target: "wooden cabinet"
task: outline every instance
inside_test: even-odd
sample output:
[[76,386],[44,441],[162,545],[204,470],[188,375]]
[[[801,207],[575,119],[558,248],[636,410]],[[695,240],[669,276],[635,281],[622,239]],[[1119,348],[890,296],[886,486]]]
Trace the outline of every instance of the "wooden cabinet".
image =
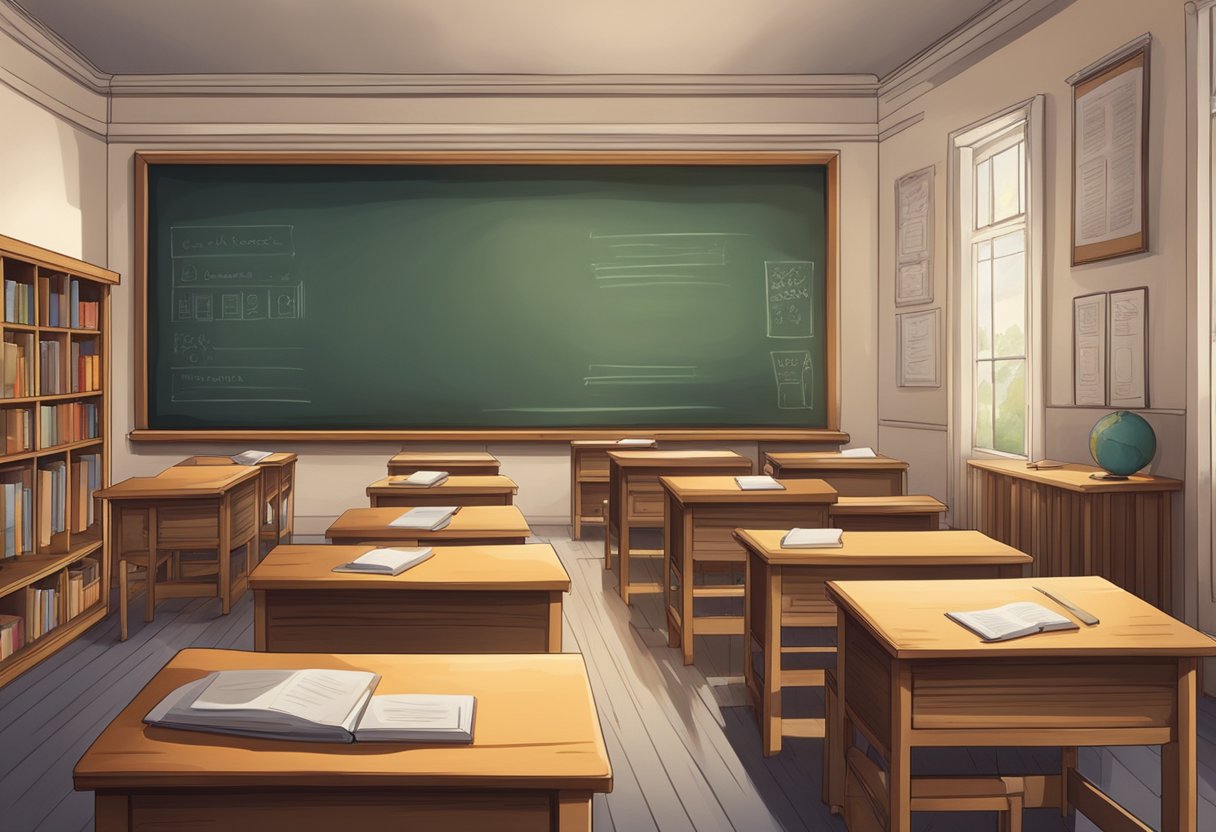
[[4,290],[0,300],[0,525],[0,687],[68,643],[107,614],[110,574],[105,515],[93,493],[109,481],[109,287],[119,282],[118,273],[0,235],[0,268]]
[[969,460],[968,465],[968,498],[971,522],[975,528],[1034,557],[1033,576],[1100,575],[1167,612],[1171,611],[1171,497],[1184,486],[1180,480],[1137,474],[1125,480],[1096,480],[1090,474],[1101,473],[1099,468],[1075,464],[1047,470],[1028,469],[1022,460]]

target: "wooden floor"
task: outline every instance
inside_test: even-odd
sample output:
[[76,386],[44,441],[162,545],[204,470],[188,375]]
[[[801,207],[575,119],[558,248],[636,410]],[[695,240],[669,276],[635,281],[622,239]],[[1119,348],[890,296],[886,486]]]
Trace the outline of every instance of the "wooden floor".
[[[570,542],[567,527],[538,528],[539,539],[554,543],[572,578],[572,589],[565,606],[564,649],[585,655],[614,772],[614,792],[594,799],[595,831],[644,832],[651,830],[845,830],[839,819],[828,814],[819,797],[821,742],[789,738],[782,754],[766,760],[760,755],[758,730],[741,688],[742,648],[740,637],[698,637],[696,666],[683,667],[677,651],[666,646],[659,596],[639,596],[628,610],[616,594],[614,577],[602,569],[602,541]],[[104,726],[178,649],[188,646],[252,649],[252,603],[247,594],[227,617],[219,615],[217,600],[181,599],[162,603],[152,624],[134,623],[129,641],[119,643],[115,614],[55,656],[0,690],[0,832],[75,832],[92,828],[92,794],[71,791],[71,767]],[[1081,766],[1085,773],[1151,824],[1157,820],[1160,759],[1156,748],[1082,750]],[[1052,770],[1058,763],[1053,750],[963,749],[917,753],[913,763],[922,773],[1019,772]],[[1202,700],[1200,724],[1200,829],[1216,829],[1216,703]],[[975,832],[997,828],[991,814],[917,814],[913,827],[920,832]],[[1027,832],[1052,832],[1072,828],[1051,810],[1027,812]],[[817,696],[794,697],[787,705],[814,710],[821,706]],[[637,561],[640,570],[655,570],[660,562]],[[1074,828],[1095,829],[1083,817]]]

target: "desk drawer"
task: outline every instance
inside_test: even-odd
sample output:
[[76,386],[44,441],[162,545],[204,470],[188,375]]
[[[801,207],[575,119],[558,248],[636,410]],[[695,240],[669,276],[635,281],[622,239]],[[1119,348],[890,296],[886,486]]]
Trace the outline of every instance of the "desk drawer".
[[661,520],[664,515],[665,503],[664,492],[656,480],[652,482],[631,482],[627,497],[628,505],[627,509],[630,520]]
[[825,580],[821,577],[805,575],[793,575],[786,573],[782,579],[781,610],[783,617],[790,615],[824,617],[825,623],[819,626],[834,626],[836,622],[836,606],[825,597]]
[[607,480],[609,475],[609,459],[606,452],[597,453],[587,452],[579,452],[576,474],[578,479]]

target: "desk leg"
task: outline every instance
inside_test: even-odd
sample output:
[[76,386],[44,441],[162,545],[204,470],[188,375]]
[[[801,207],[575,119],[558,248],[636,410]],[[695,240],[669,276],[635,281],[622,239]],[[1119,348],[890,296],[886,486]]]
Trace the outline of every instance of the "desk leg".
[[892,663],[891,718],[891,743],[889,765],[889,823],[887,832],[910,832],[911,828],[911,669],[908,663],[896,661]]
[[125,560],[119,559],[118,564],[119,571],[120,613],[120,641],[126,641],[128,637],[128,614],[129,586],[128,565]]
[[154,507],[148,509],[148,534],[149,540],[148,563],[146,571],[146,603],[145,622],[153,622],[155,605],[155,588],[158,560],[157,556],[158,550],[158,510]]
[[559,792],[556,801],[556,811],[557,815],[555,829],[559,832],[592,832],[592,794],[585,792]]
[[[844,798],[845,760],[848,749],[853,743],[853,733],[845,715],[844,699],[845,689],[845,619],[843,613],[838,612],[837,634],[836,639],[837,648],[836,692],[829,691],[825,678],[824,688],[826,725],[824,742],[826,751],[821,790],[822,799],[832,814],[842,814]],[[846,724],[850,727],[846,732]]]
[[[695,615],[693,591],[694,587],[693,526],[695,518],[694,510],[690,508],[679,512],[678,519],[682,526],[681,533],[683,535],[680,548],[681,576],[681,645],[684,665],[692,665],[694,661],[694,627]],[[664,556],[665,562],[669,562],[671,550],[669,541],[665,541]],[[672,512],[670,505],[667,513],[669,518]]]
[[562,653],[563,624],[562,607],[563,593],[559,591],[550,591],[549,597],[548,635],[547,646],[549,653]]
[[[764,650],[763,654],[764,674],[761,696],[762,710],[761,714],[763,755],[767,757],[780,753],[782,749],[782,712],[781,653],[782,568],[771,563],[759,578],[757,591],[766,593]],[[751,661],[750,656],[745,656],[745,661]]]
[[626,506],[622,506],[622,517],[620,521],[618,535],[618,573],[619,579],[618,590],[623,601],[628,606],[630,602],[630,539],[631,535],[629,522],[623,515]]
[[254,593],[254,651],[265,652],[267,648],[267,621],[265,591],[257,589]]
[[107,794],[97,793],[95,797],[95,811],[94,826],[95,832],[130,832],[130,809],[128,796],[124,794]]
[[[222,614],[229,614],[231,606],[231,533],[230,500],[229,495],[225,494],[220,503],[219,532],[218,536],[219,558],[219,593],[221,600],[221,608]],[[260,530],[260,522],[255,522],[254,527]]]
[[604,539],[604,570],[611,570],[612,566],[612,537],[614,528],[608,519],[607,512],[605,510]]
[[1078,749],[1074,745],[1061,748],[1060,792],[1059,800],[1061,816],[1066,817],[1071,813],[1072,809],[1068,796],[1068,784],[1071,771],[1077,768],[1078,762]]
[[1197,832],[1197,745],[1196,741],[1197,675],[1197,660],[1192,657],[1178,659],[1177,715],[1176,740],[1161,747],[1162,775],[1162,789],[1161,828],[1170,832]]

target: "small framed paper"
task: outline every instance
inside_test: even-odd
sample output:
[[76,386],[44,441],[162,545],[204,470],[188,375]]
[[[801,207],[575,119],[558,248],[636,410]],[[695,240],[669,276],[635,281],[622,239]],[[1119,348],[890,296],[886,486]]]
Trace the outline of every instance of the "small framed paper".
[[1149,408],[1147,373],[1147,344],[1148,310],[1147,287],[1109,292],[1108,346],[1108,406],[1124,408]]
[[1107,346],[1107,293],[1095,293],[1073,298],[1073,355],[1074,404],[1078,406],[1107,406],[1106,350]]
[[939,308],[925,311],[896,314],[898,357],[897,355],[898,387],[939,387]]
[[932,247],[934,236],[933,199],[934,185],[934,168],[930,166],[901,177],[896,183],[895,201],[896,215],[896,260],[895,305],[899,307],[933,302],[932,274]]

